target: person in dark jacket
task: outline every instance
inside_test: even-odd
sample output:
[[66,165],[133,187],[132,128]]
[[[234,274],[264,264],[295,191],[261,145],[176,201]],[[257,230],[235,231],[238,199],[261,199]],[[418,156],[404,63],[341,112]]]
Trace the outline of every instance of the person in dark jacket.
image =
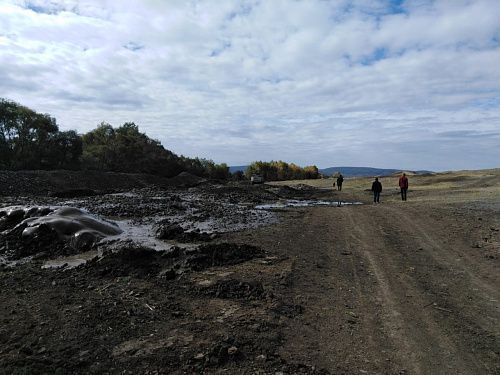
[[375,180],[372,184],[372,188],[371,189],[374,195],[374,203],[380,203],[380,194],[382,191],[382,185],[378,180],[378,178],[375,178]]
[[339,174],[338,178],[337,176],[337,187],[338,191],[341,191],[342,190],[342,186],[344,178],[343,178],[342,174]]
[[407,199],[408,182],[408,178],[407,178],[405,173],[403,173],[403,174],[399,179],[399,186],[401,190],[401,197],[403,201],[406,201]]

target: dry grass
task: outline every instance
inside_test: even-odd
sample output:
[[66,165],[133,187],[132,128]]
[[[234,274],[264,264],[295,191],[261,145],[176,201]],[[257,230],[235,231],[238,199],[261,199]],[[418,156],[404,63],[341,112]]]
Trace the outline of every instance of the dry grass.
[[[461,171],[437,173],[430,175],[408,175],[410,187],[408,193],[409,200],[415,202],[431,201],[448,202],[487,201],[500,202],[500,169]],[[344,180],[342,195],[347,199],[357,198],[369,200],[371,195],[369,191],[374,178],[361,177],[357,178],[349,178]],[[379,178],[384,190],[382,194],[383,199],[387,201],[399,201],[398,175]],[[318,188],[331,189],[335,178],[314,180],[300,180],[271,182],[276,185],[287,185],[291,186],[301,184],[311,185]]]

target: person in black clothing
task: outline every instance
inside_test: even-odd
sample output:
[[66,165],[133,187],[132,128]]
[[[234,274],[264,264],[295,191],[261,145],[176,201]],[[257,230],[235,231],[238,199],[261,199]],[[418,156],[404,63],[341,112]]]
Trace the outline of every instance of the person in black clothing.
[[374,203],[380,203],[380,194],[382,191],[382,185],[378,180],[378,178],[375,178],[375,180],[372,184],[372,188],[371,189],[374,195]]
[[338,178],[337,176],[337,187],[338,191],[341,191],[342,190],[342,186],[344,178],[343,178],[342,174],[339,174]]

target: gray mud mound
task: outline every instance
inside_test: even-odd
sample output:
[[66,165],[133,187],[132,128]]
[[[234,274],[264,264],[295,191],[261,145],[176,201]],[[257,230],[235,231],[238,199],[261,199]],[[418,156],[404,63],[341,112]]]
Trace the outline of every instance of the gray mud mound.
[[192,231],[187,231],[180,225],[176,223],[164,223],[158,225],[156,231],[156,238],[163,240],[174,240],[178,241],[182,243],[197,242],[205,242],[210,240],[216,237],[216,234],[211,234],[194,230]]
[[17,259],[23,257],[36,255],[40,258],[71,254],[87,250],[93,246],[104,237],[116,235],[123,231],[114,223],[97,218],[79,209],[71,207],[62,207],[58,208],[40,207],[22,208],[14,207],[0,211],[0,228],[1,232],[0,243],[0,254],[5,254],[8,258]]
[[159,225],[156,231],[156,238],[160,239],[167,240],[175,239],[181,236],[185,233],[184,229],[178,224],[175,223],[173,224],[168,223],[166,224]]

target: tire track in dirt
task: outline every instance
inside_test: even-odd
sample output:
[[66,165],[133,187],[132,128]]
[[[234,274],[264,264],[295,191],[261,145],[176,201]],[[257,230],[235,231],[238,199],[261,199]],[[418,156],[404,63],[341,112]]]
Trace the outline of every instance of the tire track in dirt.
[[[382,299],[383,323],[396,348],[400,363],[412,373],[429,373],[438,369],[443,373],[474,373],[474,367],[469,366],[476,361],[454,344],[455,340],[442,327],[433,310],[423,308],[429,303],[426,293],[416,279],[417,275],[413,272],[415,264],[403,253],[409,251],[405,246],[405,239],[411,236],[412,226],[408,227],[385,206],[368,207],[356,212],[369,211],[355,216],[349,211],[352,227],[357,236],[362,254],[368,261],[378,281],[377,295]],[[370,224],[370,219],[379,225]]]
[[[494,285],[487,284],[487,295],[470,304],[467,295],[462,295],[461,290],[453,291],[451,283],[458,277],[462,288],[468,289],[461,274],[472,274],[466,262],[460,264],[459,273],[455,264],[455,250],[440,240],[444,224],[436,222],[416,209],[407,214],[397,205],[385,205],[333,208],[316,208],[307,211],[296,227],[287,229],[302,233],[289,249],[298,258],[293,276],[292,298],[301,297],[305,305],[305,313],[293,323],[286,334],[287,342],[284,349],[292,357],[308,358],[334,373],[445,373],[462,374],[493,373],[499,368],[491,365],[498,359],[498,319],[494,318],[495,306],[484,299],[496,296]],[[479,314],[486,308],[487,318],[474,320],[474,315]],[[478,287],[489,279],[476,277],[474,284]]]
[[[389,338],[393,341],[393,347],[397,348],[399,362],[406,367],[410,367],[412,373],[421,373],[422,369],[417,359],[421,354],[418,347],[412,338],[412,335],[408,332],[407,325],[396,301],[392,287],[384,269],[390,264],[390,260],[386,259],[381,263],[380,256],[384,250],[383,232],[382,234],[383,227],[379,225],[369,225],[368,228],[364,222],[364,217],[361,218],[353,212],[349,211],[344,211],[348,218],[349,222],[349,229],[353,232],[352,240],[356,244],[361,256],[367,260],[371,270],[376,280],[377,287],[374,291],[377,295],[381,307],[383,311],[382,323],[388,333]],[[370,303],[365,304],[365,309],[370,310]],[[368,215],[373,218],[373,214],[376,210]]]
[[[464,235],[447,238],[448,222],[432,220],[421,210],[409,207],[403,212],[396,207],[385,208],[397,215],[408,236],[412,236],[414,241],[406,255],[407,260],[415,265],[414,279],[430,301],[426,306],[435,312],[433,319],[439,326],[443,337],[447,335],[463,358],[468,358],[464,363],[467,367],[457,368],[458,373],[477,373],[480,368],[483,373],[496,373],[500,370],[499,351],[500,347],[498,343],[500,337],[499,304],[498,272],[494,271],[491,262],[486,261],[483,256],[473,255],[467,233],[471,228],[463,227]],[[421,269],[429,269],[433,272],[421,274]],[[401,242],[399,246],[404,247],[400,236],[394,240]]]
[[[482,280],[485,273],[479,272],[474,272],[474,268],[481,268],[473,258],[468,255],[464,248],[470,249],[470,245],[459,243],[458,238],[454,238],[452,245],[442,243],[442,235],[432,235],[433,231],[436,231],[440,224],[426,218],[427,224],[418,218],[417,214],[413,213],[412,218],[406,213],[395,207],[386,207],[387,210],[391,212],[391,215],[398,215],[398,218],[406,228],[412,228],[413,236],[419,240],[420,244],[430,250],[429,253],[434,259],[438,263],[457,269],[468,277],[468,282],[475,284],[476,287],[485,294],[485,300],[495,299],[500,300],[500,290],[498,287],[500,281],[498,277],[493,280]],[[457,256],[464,258],[465,262],[457,263]],[[465,268],[464,264],[468,265]]]
[[305,212],[302,219],[286,229],[299,234],[294,236],[297,240],[289,244],[288,251],[297,258],[294,269],[290,300],[304,305],[304,313],[291,321],[286,333],[287,341],[282,351],[283,355],[293,361],[304,362],[310,361],[334,373],[378,373],[397,373],[394,363],[386,360],[392,348],[386,345],[387,339],[379,340],[381,332],[378,314],[365,314],[360,305],[364,294],[361,280],[365,277],[370,277],[353,249],[349,231],[338,231],[339,223],[331,220],[345,221],[344,217],[334,218],[327,214],[331,209],[318,208]]

